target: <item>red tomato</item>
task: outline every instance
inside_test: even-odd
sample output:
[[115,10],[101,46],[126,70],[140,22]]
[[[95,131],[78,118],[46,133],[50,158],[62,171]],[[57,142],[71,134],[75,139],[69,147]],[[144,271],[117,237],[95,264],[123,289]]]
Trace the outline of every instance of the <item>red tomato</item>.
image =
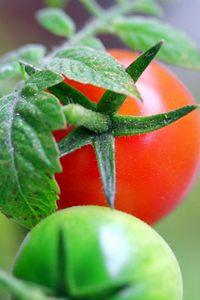
[[[115,207],[120,210],[127,212],[151,224],[157,221],[175,208],[179,202],[183,200],[195,178],[198,170],[200,159],[200,116],[198,111],[194,111],[182,119],[166,127],[151,133],[126,137],[120,137],[115,139],[116,151],[116,194]],[[138,81],[137,86],[144,100],[142,104],[140,102],[128,97],[120,109],[118,114],[129,115],[146,116],[166,112],[195,102],[190,94],[175,76],[164,67],[156,62],[153,62],[145,71]],[[63,173],[55,175],[61,190],[60,199],[58,202],[59,209],[77,205],[89,204],[106,206],[107,205],[101,182],[94,151],[92,146],[88,145],[62,158]],[[66,79],[66,82],[80,91],[92,100],[97,103],[105,91],[101,88],[89,85],[82,84]],[[136,58],[136,54],[129,51],[117,50],[111,50],[110,53],[122,64],[127,66]],[[67,132],[60,131],[55,134],[58,140]]]

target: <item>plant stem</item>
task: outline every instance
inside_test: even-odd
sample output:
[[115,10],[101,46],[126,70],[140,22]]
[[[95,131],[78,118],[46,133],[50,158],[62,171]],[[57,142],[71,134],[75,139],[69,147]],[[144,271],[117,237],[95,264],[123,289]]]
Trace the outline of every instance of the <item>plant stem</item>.
[[82,106],[78,104],[68,104],[63,108],[66,119],[66,120],[69,124],[79,126],[83,126],[92,131],[96,133],[101,133],[105,132],[109,130],[110,118],[106,115],[87,109]]
[[[135,2],[131,1],[132,2],[126,1],[124,5],[118,6],[120,5],[116,5],[106,11],[102,10],[101,16],[99,16],[96,18],[91,20],[83,29],[78,32],[70,39],[66,42],[60,47],[54,50],[48,55],[44,61],[45,65],[51,57],[55,55],[58,51],[77,44],[80,41],[84,38],[93,36],[99,33],[113,33],[112,22],[114,23],[117,18],[125,15],[130,14],[136,11],[137,7]],[[88,0],[84,0],[88,2],[90,1]]]
[[50,299],[49,297],[45,296],[45,295],[42,290],[38,287],[32,286],[6,273],[1,270],[0,271],[0,284],[8,291],[18,299],[21,300],[28,300],[26,299],[33,300],[46,300]]
[[135,11],[136,5],[132,2],[128,2],[122,6],[117,5],[105,11],[103,11],[103,15],[99,18],[95,19],[90,22],[80,31],[69,40],[65,45],[69,45],[82,39],[83,37],[92,36],[98,33],[103,32],[111,32],[110,27],[112,27],[111,21],[111,19],[113,23],[114,21],[117,17],[129,14]]

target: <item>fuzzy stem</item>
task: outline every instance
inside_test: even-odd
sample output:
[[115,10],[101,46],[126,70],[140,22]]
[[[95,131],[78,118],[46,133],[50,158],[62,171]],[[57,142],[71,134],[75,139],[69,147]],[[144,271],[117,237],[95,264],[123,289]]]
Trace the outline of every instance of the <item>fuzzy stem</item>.
[[66,119],[66,120],[69,124],[79,126],[83,126],[88,129],[96,133],[102,133],[108,131],[109,127],[110,120],[108,116],[102,114],[85,108],[82,106],[78,104],[68,104],[63,108]]

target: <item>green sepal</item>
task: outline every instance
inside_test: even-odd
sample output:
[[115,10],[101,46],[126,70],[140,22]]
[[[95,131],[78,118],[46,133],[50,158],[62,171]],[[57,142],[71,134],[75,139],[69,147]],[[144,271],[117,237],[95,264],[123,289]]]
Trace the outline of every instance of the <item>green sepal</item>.
[[68,84],[64,82],[49,88],[49,91],[57,97],[63,104],[67,104],[74,103],[79,104],[88,109],[95,110],[96,110],[96,104],[91,101],[83,94],[79,91],[74,88]]
[[198,108],[198,105],[189,105],[166,113],[149,116],[127,116],[113,115],[112,118],[112,126],[114,136],[129,136],[138,134],[142,134],[154,131],[162,128],[176,121]]
[[95,136],[95,134],[87,129],[83,127],[78,127],[75,129],[64,138],[58,143],[59,153],[60,151],[60,157],[62,157],[78,149],[82,148],[82,147],[92,143],[93,139]]
[[[136,59],[126,70],[126,71],[131,77],[134,81],[135,82],[137,81],[144,71],[155,57],[159,51],[163,43],[163,41],[161,41],[149,49]],[[126,96],[107,90],[104,94],[100,100],[97,106],[97,111],[102,112],[100,113],[112,114],[116,112],[120,107],[122,105],[126,98]]]
[[92,143],[93,146],[95,151],[99,169],[102,182],[106,198],[108,203],[111,208],[114,208],[115,195],[116,189],[116,180],[115,159],[115,143],[113,135],[110,133],[104,133],[106,134],[96,135]]
[[62,10],[58,8],[46,8],[39,10],[36,15],[36,17],[40,25],[50,32],[56,35],[63,37],[70,37],[74,34],[75,30],[75,24],[73,20]]
[[159,52],[161,48],[163,45],[163,40],[161,40],[161,41],[157,43],[142,54],[127,68],[127,71],[134,81],[137,82],[140,77],[156,56]]

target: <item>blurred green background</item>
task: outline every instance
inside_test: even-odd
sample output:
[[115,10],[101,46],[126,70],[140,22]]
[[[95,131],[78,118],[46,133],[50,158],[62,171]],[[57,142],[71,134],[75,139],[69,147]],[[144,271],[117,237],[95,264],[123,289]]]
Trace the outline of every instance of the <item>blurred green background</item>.
[[[183,204],[178,207],[176,211],[156,225],[156,229],[167,241],[175,253],[180,264],[184,280],[184,300],[200,300],[200,203],[199,199],[200,191],[200,181],[197,180],[190,193],[186,198]],[[44,31],[36,22],[34,18],[34,13],[40,8],[44,6],[42,0],[0,0],[0,54],[27,43],[42,43],[50,47],[63,41]],[[185,0],[179,0],[175,1],[162,1],[165,12],[165,20],[188,33],[200,45],[199,25],[200,21],[200,0],[195,0],[191,1]],[[6,270],[10,270],[17,250],[25,234],[25,230],[0,214],[0,268]],[[172,68],[174,72],[178,75],[191,91],[198,102],[200,98],[200,91],[199,87],[200,77],[200,72],[195,72],[176,68]],[[84,24],[88,17],[88,15],[81,7],[78,0],[73,0],[69,6],[68,11],[76,20],[79,27]],[[109,37],[109,39],[104,38],[105,44],[109,47],[122,47],[118,40]],[[99,2],[104,5],[108,5],[112,4],[112,0],[100,0]],[[0,83],[0,94],[7,88],[4,83]],[[0,299],[3,300],[7,299],[5,295],[0,292]]]

